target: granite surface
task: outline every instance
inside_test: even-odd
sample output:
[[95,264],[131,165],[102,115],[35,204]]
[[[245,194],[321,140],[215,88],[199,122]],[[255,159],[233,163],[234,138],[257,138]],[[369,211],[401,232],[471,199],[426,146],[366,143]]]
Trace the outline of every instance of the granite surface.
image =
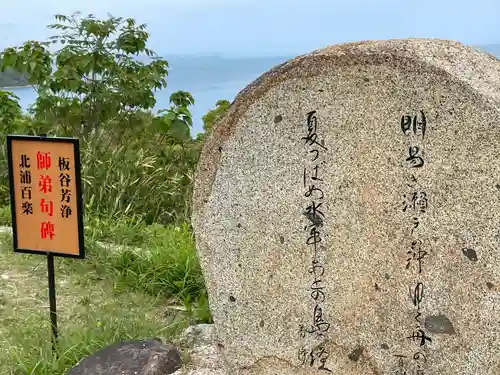
[[266,73],[239,94],[225,118],[215,126],[204,147],[195,180],[192,218],[198,252],[206,280],[219,346],[229,372],[236,374],[290,375],[332,373],[347,375],[396,374],[484,375],[500,373],[500,109],[500,62],[495,58],[455,42],[425,39],[351,43],[327,48],[294,59]]

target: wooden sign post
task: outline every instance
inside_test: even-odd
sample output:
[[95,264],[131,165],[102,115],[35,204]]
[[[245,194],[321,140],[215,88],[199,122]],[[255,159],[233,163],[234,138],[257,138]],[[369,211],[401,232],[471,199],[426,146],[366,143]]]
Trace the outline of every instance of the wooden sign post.
[[56,349],[58,335],[54,267],[54,256],[85,259],[83,227],[83,209],[80,167],[79,140],[75,138],[52,138],[36,136],[8,135],[7,142],[13,234],[13,242],[14,252],[47,255],[50,312],[52,331],[52,349]]

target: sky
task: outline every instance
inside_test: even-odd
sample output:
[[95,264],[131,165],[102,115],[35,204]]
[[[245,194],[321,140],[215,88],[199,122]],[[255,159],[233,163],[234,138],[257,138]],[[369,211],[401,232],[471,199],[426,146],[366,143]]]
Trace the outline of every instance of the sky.
[[0,49],[31,39],[42,40],[55,32],[46,28],[47,24],[54,22],[53,15],[58,13],[68,15],[75,11],[103,16],[109,13],[114,16],[133,17],[140,23],[146,23],[151,34],[150,47],[160,55],[183,54],[216,54],[234,56],[277,56],[301,54],[329,45],[352,41],[416,37],[427,37],[456,40],[471,45],[500,44],[500,0],[172,0],[87,0],[81,1],[59,0],[0,0]]

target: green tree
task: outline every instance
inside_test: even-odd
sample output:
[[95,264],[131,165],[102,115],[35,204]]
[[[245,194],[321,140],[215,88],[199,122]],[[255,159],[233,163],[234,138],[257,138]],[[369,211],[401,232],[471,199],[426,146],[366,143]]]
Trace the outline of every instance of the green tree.
[[9,195],[8,194],[8,171],[6,149],[6,139],[5,134],[12,133],[15,128],[15,123],[21,118],[21,108],[18,103],[19,98],[10,92],[2,91],[0,89],[0,128],[2,131],[0,134],[0,207],[8,204]]
[[183,91],[172,94],[169,108],[155,115],[151,112],[155,105],[155,91],[165,89],[169,63],[147,48],[149,35],[144,24],[137,24],[135,20],[112,17],[100,20],[91,15],[83,17],[76,13],[71,16],[56,15],[58,23],[48,26],[58,32],[46,42],[29,41],[20,46],[5,49],[1,55],[0,70],[12,69],[20,73],[39,94],[29,113],[29,118],[15,124],[22,126],[22,133],[77,136],[81,139],[82,171],[87,212],[100,216],[114,216],[125,215],[144,220],[149,223],[156,222],[184,222],[189,216],[189,200],[192,184],[192,173],[200,151],[190,136],[192,118],[189,109],[195,102],[191,94]]
[[192,119],[189,107],[195,103],[194,99],[190,93],[183,91],[179,91],[170,95],[170,108],[157,111],[159,115],[154,118],[153,123],[161,133],[170,135],[180,141],[186,141],[191,139],[190,128],[192,125]]
[[0,90],[0,125],[3,130],[8,133],[12,131],[15,120],[21,117],[21,108],[18,103],[19,99],[17,96],[10,92]]
[[229,108],[230,104],[229,100],[217,100],[215,108],[209,111],[202,117],[204,133],[200,133],[198,136],[199,139],[202,140],[211,132],[213,125],[225,116]]
[[[138,112],[151,110],[157,104],[153,93],[167,86],[168,62],[146,47],[149,37],[145,24],[137,24],[135,20],[130,18],[110,17],[104,20],[97,19],[92,15],[82,18],[79,12],[70,16],[58,15],[54,16],[59,23],[48,25],[53,29],[58,30],[59,34],[52,37],[47,42],[27,41],[23,46],[7,48],[2,52],[0,70],[12,68],[24,75],[26,79],[36,90],[38,94],[37,100],[30,110],[36,119],[61,127],[65,132],[75,135],[87,135],[98,128],[114,126],[123,128],[115,130],[122,136],[125,129],[141,125],[141,121],[137,121]],[[191,124],[189,111],[184,110],[171,129],[177,133],[182,133],[179,129],[181,122],[184,130]],[[55,52],[51,52],[50,46],[56,47]]]

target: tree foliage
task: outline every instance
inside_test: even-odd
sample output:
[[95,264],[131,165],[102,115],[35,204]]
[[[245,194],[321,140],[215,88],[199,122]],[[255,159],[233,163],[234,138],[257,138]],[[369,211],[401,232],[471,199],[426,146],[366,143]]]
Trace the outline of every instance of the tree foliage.
[[[0,90],[0,208],[8,205],[9,197],[5,135],[9,133],[56,136],[72,136],[80,138],[80,146],[86,234],[91,239],[117,240],[113,233],[129,238],[140,233],[143,238],[153,238],[159,242],[140,242],[143,248],[154,246],[157,251],[145,256],[134,251],[121,251],[111,272],[121,280],[156,296],[160,294],[181,299],[186,311],[202,311],[196,318],[205,321],[211,320],[203,280],[191,242],[189,227],[193,175],[203,142],[203,137],[193,139],[190,133],[193,123],[190,109],[195,103],[193,96],[183,90],[170,95],[169,107],[153,113],[156,102],[154,92],[167,86],[168,62],[147,48],[149,37],[145,25],[137,24],[134,20],[111,17],[103,20],[74,14],[70,16],[57,15],[57,24],[49,25],[58,34],[45,41],[28,41],[22,45],[5,49],[0,55],[0,71],[18,72],[36,91],[38,97],[27,113],[22,112],[15,95]],[[154,233],[168,224],[175,224],[175,231],[185,231],[189,248],[178,242],[180,236],[161,236]],[[218,102],[213,115],[208,116],[206,121],[212,123],[226,111],[224,102]],[[127,229],[112,227],[106,223],[122,223]],[[96,256],[94,260],[102,259],[89,252],[89,257]],[[46,371],[55,373],[52,367]],[[208,131],[211,125],[203,127]]]
[[[180,91],[171,94],[169,107],[152,113],[156,103],[155,92],[167,87],[168,62],[148,48],[149,35],[144,24],[139,24],[133,19],[110,16],[106,19],[96,19],[92,14],[83,18],[79,12],[70,16],[55,15],[57,23],[48,26],[57,33],[46,41],[28,41],[21,45],[5,49],[0,55],[0,71],[17,71],[37,92],[37,99],[26,114],[22,114],[15,97],[0,91],[0,121],[3,133],[40,134],[63,136],[75,136],[80,138],[86,211],[93,215],[110,217],[125,215],[143,219],[150,224],[189,221],[193,173],[207,132],[227,113],[230,102],[222,99],[203,118],[203,133],[193,140],[190,133],[193,123],[190,107],[196,102],[190,92]],[[7,202],[8,193],[6,173],[0,176],[0,201]]]
[[194,99],[190,93],[182,91],[178,91],[170,96],[170,108],[158,111],[158,116],[154,119],[154,123],[160,132],[171,134],[175,138],[178,140],[185,141],[189,140],[191,136],[188,128],[193,126],[192,118],[189,110],[189,106],[194,105]]
[[17,118],[21,117],[21,108],[18,102],[19,98],[11,92],[4,91],[0,91],[0,124],[8,133],[13,127],[14,123]]
[[[57,33],[46,41],[28,41],[21,45],[8,48],[1,53],[0,71],[15,70],[25,78],[38,94],[27,115],[21,116],[19,107],[9,94],[0,94],[0,120],[5,133],[41,134],[79,137],[81,141],[85,198],[88,213],[111,216],[123,214],[141,217],[148,222],[158,221],[163,223],[185,221],[188,217],[192,175],[199,153],[200,145],[191,139],[190,130],[193,124],[190,108],[195,102],[190,93],[182,91],[171,94],[170,107],[155,114],[151,113],[156,104],[155,92],[167,86],[168,62],[148,48],[149,35],[144,24],[139,24],[133,19],[110,16],[106,19],[96,19],[92,14],[83,18],[79,12],[70,16],[55,15],[57,23],[48,26]],[[1,188],[2,200],[6,200],[6,188]],[[1,185],[6,186],[4,178]]]
[[[156,103],[154,91],[163,89],[167,86],[168,62],[154,53],[146,46],[150,36],[144,24],[137,24],[135,20],[130,18],[110,17],[104,20],[97,19],[92,15],[82,18],[79,12],[71,16],[59,15],[54,16],[58,22],[48,27],[59,32],[46,42],[28,41],[21,46],[8,48],[2,52],[1,72],[10,67],[24,75],[29,83],[35,88],[38,94],[37,100],[30,110],[36,119],[60,126],[70,134],[85,135],[101,127],[119,126],[128,128],[141,125],[136,119],[137,112],[152,110]],[[181,110],[183,115],[173,127],[176,133],[185,133],[192,123],[187,106],[183,105],[173,109],[175,113]],[[187,93],[177,93],[175,98],[183,96]],[[194,102],[189,94],[188,100],[190,104]],[[183,101],[175,99],[174,104]],[[184,129],[180,131],[181,124]]]
[[229,109],[230,103],[228,100],[217,100],[215,108],[209,111],[202,117],[203,123],[203,127],[204,133],[201,133],[199,138],[204,139],[204,137],[210,133],[214,124],[224,117]]

